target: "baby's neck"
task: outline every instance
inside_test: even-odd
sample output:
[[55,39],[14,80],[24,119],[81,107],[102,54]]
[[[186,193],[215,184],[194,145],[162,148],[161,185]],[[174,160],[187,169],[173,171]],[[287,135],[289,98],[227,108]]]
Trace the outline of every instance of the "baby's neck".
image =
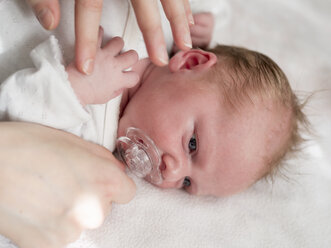
[[140,60],[132,67],[132,71],[137,72],[139,75],[140,80],[139,81],[134,87],[127,89],[123,92],[120,107],[120,118],[127,104],[139,88],[144,80],[150,69],[153,65],[148,57],[144,59]]

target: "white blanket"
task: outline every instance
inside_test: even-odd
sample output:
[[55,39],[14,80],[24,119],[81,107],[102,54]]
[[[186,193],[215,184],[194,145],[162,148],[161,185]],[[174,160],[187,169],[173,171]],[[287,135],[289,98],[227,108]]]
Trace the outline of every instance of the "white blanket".
[[[327,0],[314,1],[310,0],[249,0],[218,0],[222,7],[213,39],[226,44],[233,44],[247,47],[261,51],[273,58],[285,71],[294,89],[301,95],[311,91],[320,90],[305,108],[316,134],[308,144],[299,158],[291,160],[286,170],[282,170],[284,176],[277,176],[274,183],[262,181],[242,193],[226,198],[200,197],[191,196],[179,191],[158,189],[141,180],[135,179],[137,184],[137,195],[133,201],[126,205],[115,205],[103,225],[98,229],[84,232],[79,240],[68,247],[73,248],[148,247],[280,247],[302,248],[331,247],[331,167],[330,163],[331,149],[331,79],[331,15],[331,3]],[[22,24],[22,18],[32,19],[32,14],[23,10],[24,1],[2,0],[0,4],[0,77],[1,81],[11,73],[27,66],[27,53],[48,34],[42,30],[35,24]],[[61,37],[64,48],[65,54],[71,54],[70,45],[72,35],[65,32],[60,28],[57,35]],[[16,43],[16,48],[3,49],[10,39],[15,39],[19,33],[26,39]],[[0,247],[12,247],[11,242],[2,237],[0,241]],[[39,31],[30,35],[25,30],[29,28]],[[70,22],[70,17],[64,16],[63,26]],[[4,11],[8,6],[12,6],[12,12]]]

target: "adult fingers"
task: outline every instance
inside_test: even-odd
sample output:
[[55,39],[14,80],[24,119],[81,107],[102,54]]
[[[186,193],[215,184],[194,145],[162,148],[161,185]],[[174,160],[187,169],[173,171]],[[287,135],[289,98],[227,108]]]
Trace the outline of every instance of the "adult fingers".
[[168,55],[166,50],[166,46],[161,25],[160,14],[158,8],[157,1],[151,0],[131,0],[135,13],[139,27],[142,32],[148,53],[150,58],[153,63],[160,66],[165,66],[168,62]]
[[[107,192],[105,196],[107,198],[109,202],[124,203],[131,201],[135,194],[136,190],[136,186],[132,179],[126,175],[126,173],[113,164],[114,162],[111,162],[111,166],[108,160],[103,160],[103,164],[104,162],[106,167],[107,165],[107,169],[105,172],[105,176],[107,183]],[[117,161],[115,162],[119,163],[121,162]]]
[[60,9],[58,0],[26,0],[33,10],[38,20],[45,29],[50,30],[56,28],[59,22],[60,18]]
[[122,168],[122,163],[114,157],[108,159],[108,158],[103,156],[99,157],[92,156],[92,162],[90,163],[97,165],[94,176],[95,176],[94,182],[96,182],[95,186],[99,185],[97,190],[105,201],[109,202],[126,203],[130,201],[134,197],[135,193],[135,185],[131,178],[127,176],[125,172]]
[[191,9],[190,4],[188,0],[183,0],[183,2],[187,18],[189,25],[191,26],[195,24],[193,15]]
[[95,56],[97,48],[98,40],[98,32],[102,9],[102,0],[75,0],[75,34],[76,38],[75,47],[76,58],[75,56],[76,67],[83,73],[87,75],[91,74],[93,72]]
[[52,234],[57,236],[53,238],[55,238],[61,240],[63,245],[65,245],[75,241],[78,239],[83,230],[83,228],[77,223],[76,219],[69,215],[67,218],[63,218],[58,220],[59,221],[58,225],[55,225],[49,224],[50,233],[54,233]]
[[103,30],[102,26],[99,26],[98,39],[97,47],[101,48],[99,47],[101,47],[104,33],[104,28]]
[[103,222],[110,209],[112,202],[123,203],[129,202],[135,196],[135,184],[121,169],[116,166],[116,164],[121,162],[100,158],[94,158],[94,164],[96,164],[97,172],[97,177],[92,181],[90,185],[87,185],[86,190],[76,198],[72,208],[68,215],[73,217],[80,227],[91,229],[99,227]]
[[161,0],[162,5],[164,9],[166,15],[170,23],[174,39],[175,42],[178,47],[183,50],[187,50],[191,48],[192,44],[189,27],[186,11],[185,6],[187,6],[186,0]]

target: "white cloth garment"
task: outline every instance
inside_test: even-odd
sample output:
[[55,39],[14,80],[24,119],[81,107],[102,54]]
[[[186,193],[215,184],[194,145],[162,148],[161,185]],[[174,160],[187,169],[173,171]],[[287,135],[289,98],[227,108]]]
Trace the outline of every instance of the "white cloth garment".
[[[306,108],[316,134],[308,144],[299,158],[289,161],[289,166],[283,171],[284,177],[276,175],[274,184],[262,180],[246,191],[230,197],[220,198],[191,196],[176,190],[160,190],[141,180],[134,178],[137,185],[137,195],[129,204],[123,205],[114,204],[111,212],[102,226],[95,230],[85,231],[78,240],[67,248],[219,248],[329,248],[331,243],[331,167],[330,163],[331,145],[331,81],[331,28],[331,5],[329,0],[249,0],[216,0],[221,8],[214,36],[214,41],[246,47],[264,52],[276,61],[286,73],[293,87],[299,94],[307,92],[318,91]],[[33,67],[29,54],[31,50],[48,37],[50,33],[42,30],[22,0],[0,0],[0,82],[19,69]],[[129,37],[124,30],[138,31],[134,28],[125,27],[128,10],[128,2],[121,0],[105,0],[102,21],[107,36],[124,35],[127,49],[138,49],[139,55],[144,51],[143,46],[137,47],[139,42]],[[73,58],[73,0],[61,0],[62,16],[60,26],[55,33],[63,47],[66,62]],[[14,248],[15,246],[5,237],[0,236],[0,248]],[[215,7],[215,2],[204,0],[204,6]]]
[[[87,140],[107,147],[108,149],[113,150],[116,136],[120,100],[120,96],[102,105],[89,105],[83,108],[75,94],[68,80],[68,76],[63,65],[63,60],[61,51],[56,38],[53,36],[33,49],[30,55],[35,67],[22,70],[12,75],[4,82],[0,86],[0,120],[33,122],[70,132]],[[109,115],[112,117],[107,119],[107,126],[105,126],[105,115]],[[106,132],[107,137],[103,136]],[[104,134],[105,128],[107,130]]]

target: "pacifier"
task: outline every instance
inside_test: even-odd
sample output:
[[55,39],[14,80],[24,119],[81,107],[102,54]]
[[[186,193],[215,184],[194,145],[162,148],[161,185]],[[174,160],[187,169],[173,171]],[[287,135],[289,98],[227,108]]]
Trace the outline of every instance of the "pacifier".
[[160,184],[164,181],[160,170],[161,158],[158,150],[155,144],[152,139],[145,134],[142,130],[133,127],[129,127],[126,132],[126,136],[119,137],[116,142],[117,150],[120,156],[120,159],[125,163],[132,173],[141,178],[144,178],[150,182],[154,184]]

